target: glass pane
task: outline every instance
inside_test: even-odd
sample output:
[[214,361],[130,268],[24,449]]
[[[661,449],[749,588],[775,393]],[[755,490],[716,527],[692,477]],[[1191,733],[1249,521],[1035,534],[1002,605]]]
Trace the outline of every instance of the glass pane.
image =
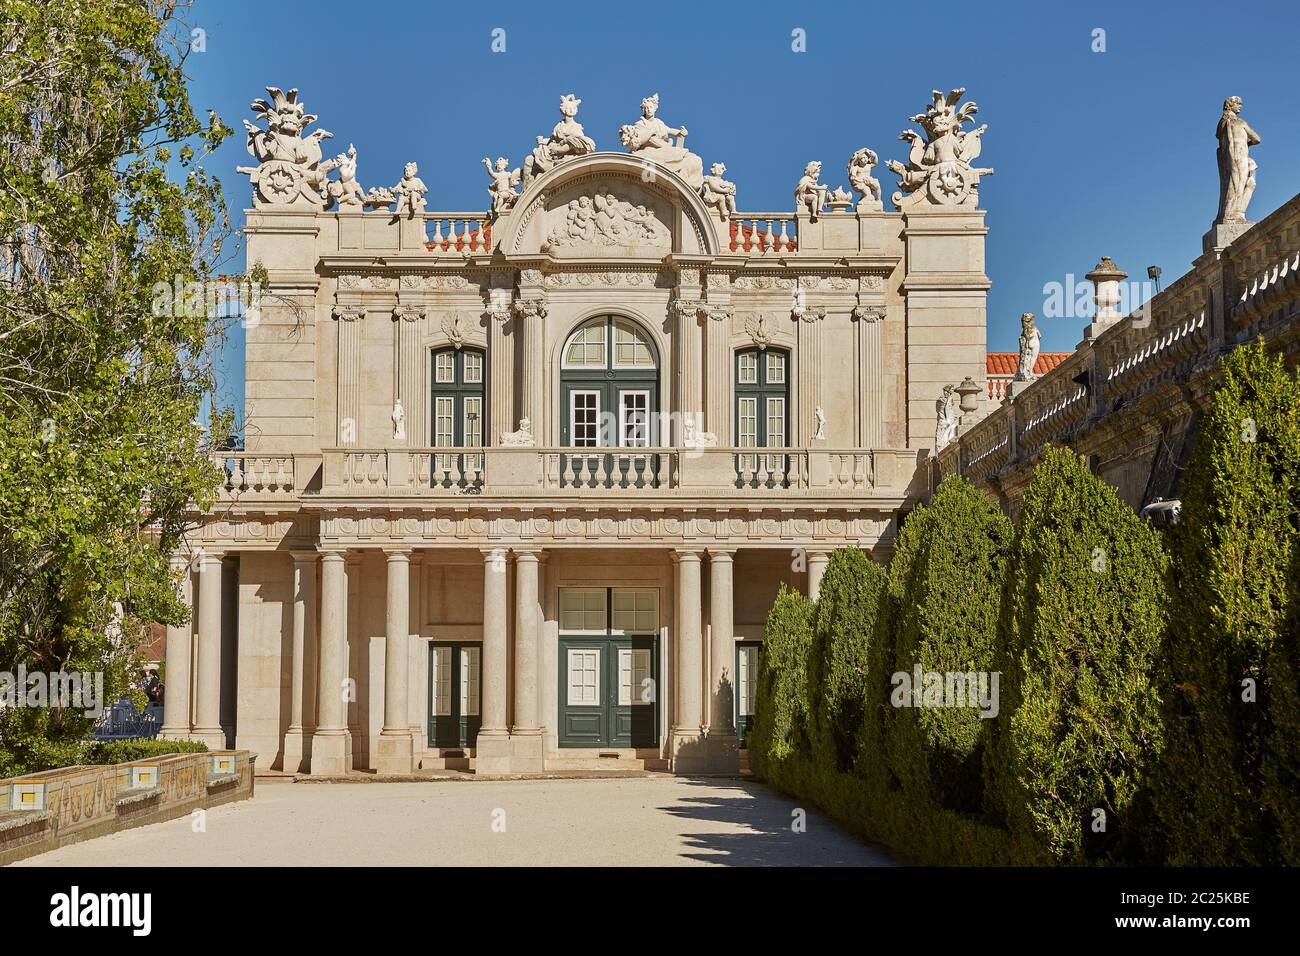
[[612,629],[617,632],[646,634],[658,631],[658,590],[652,589],[614,588],[613,594]]
[[743,353],[739,356],[739,369],[738,380],[740,384],[757,384],[757,354],[753,352]]
[[737,686],[738,711],[741,716],[748,716],[753,714],[753,698],[757,673],[757,662],[758,650],[757,646],[740,646],[738,656],[738,673]]
[[482,399],[478,397],[466,397],[464,400],[463,447],[480,447],[482,443]]
[[779,384],[785,382],[785,356],[781,353],[776,353],[768,352],[767,359],[766,380],[768,384]]
[[443,384],[455,383],[454,366],[455,358],[453,352],[440,352],[435,357],[435,382]]
[[599,703],[600,684],[598,663],[599,651],[595,649],[586,649],[570,648],[568,652],[567,670],[568,678],[568,705],[595,706]]
[[606,363],[606,323],[603,319],[583,327],[573,334],[565,351],[564,365],[571,367],[604,367]]
[[614,323],[614,360],[616,367],[629,368],[654,368],[653,350],[640,329],[627,323],[618,322]]
[[463,649],[462,668],[468,671],[467,697],[461,713],[466,716],[478,716],[480,712],[480,657],[481,649],[476,646]]
[[633,700],[633,683],[632,650],[627,648],[618,648],[618,706],[630,706]]
[[647,648],[636,648],[631,651],[632,663],[632,686],[633,690],[632,703],[636,705],[648,705],[653,704],[655,699],[652,672],[651,668],[652,662],[651,651]]
[[481,353],[475,352],[464,352],[464,382],[473,384],[482,383],[483,379],[483,357]]
[[767,422],[766,447],[785,447],[786,443],[785,434],[785,398],[769,397],[767,401]]
[[624,447],[649,447],[648,392],[620,392],[620,411],[621,427],[619,444]]
[[599,402],[599,394],[595,392],[572,392],[571,397],[571,444],[575,447],[598,447]]
[[738,404],[738,447],[755,447],[757,443],[757,399],[753,397],[741,397]]
[[441,396],[435,398],[435,414],[434,447],[454,447],[454,398]]
[[605,631],[607,618],[606,611],[606,592],[604,588],[566,588],[560,590],[560,628],[564,631]]

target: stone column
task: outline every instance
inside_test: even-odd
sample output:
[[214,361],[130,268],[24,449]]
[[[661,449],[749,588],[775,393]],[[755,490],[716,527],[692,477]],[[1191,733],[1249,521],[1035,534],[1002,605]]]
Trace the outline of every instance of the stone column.
[[408,662],[410,557],[408,551],[392,550],[387,552],[387,593],[383,725],[377,747],[375,768],[378,773],[409,774],[413,769],[413,746],[407,709],[408,699]]
[[712,773],[739,773],[739,750],[734,721],[736,692],[734,625],[733,572],[734,551],[709,549],[710,578],[710,704],[708,754]]
[[220,720],[222,573],[222,555],[204,550],[199,559],[198,592],[198,655],[195,686],[196,696],[195,726],[191,738],[206,743],[210,749],[225,749],[226,739]]
[[544,372],[543,344],[545,340],[544,325],[547,312],[545,301],[541,296],[519,300],[514,306],[515,334],[520,337],[521,387],[519,419],[529,418],[534,435],[542,435],[542,425],[546,418],[543,380]]
[[[697,298],[679,298],[672,304],[675,311],[674,338],[676,347],[675,374],[677,389],[675,410],[681,418],[678,423],[678,435],[661,437],[660,442],[680,445],[686,416],[692,416],[698,430],[704,430],[703,399],[701,384],[701,335],[700,316],[702,305]],[[678,295],[698,295],[698,287],[678,288]]]
[[[697,422],[697,427],[711,432],[716,438],[719,447],[730,447],[734,441],[732,431],[734,413],[732,375],[734,364],[734,354],[730,340],[732,310],[728,307],[714,306],[707,310],[705,350],[706,356],[706,423]],[[710,290],[710,302],[715,294]]]
[[190,736],[192,649],[192,624],[194,613],[189,560],[184,554],[173,554],[170,560],[170,571],[179,578],[178,593],[181,601],[191,608],[191,619],[183,625],[168,625],[166,631],[165,657],[166,675],[164,702],[164,720],[160,735],[167,739],[184,739]]
[[484,568],[482,651],[482,717],[480,731],[476,740],[475,769],[481,773],[510,772],[510,744],[507,723],[507,655],[508,623],[506,549],[483,549]]
[[515,651],[514,660],[514,724],[511,737],[512,772],[541,772],[543,768],[543,739],[540,726],[538,705],[537,662],[539,649],[538,628],[539,609],[538,594],[539,561],[537,552],[516,549]]
[[702,677],[701,552],[693,550],[678,550],[674,555],[676,566],[677,631],[676,678],[676,710],[672,734],[673,770],[678,773],[698,773],[708,768],[701,741],[703,719],[702,706]]
[[825,552],[813,552],[809,551],[807,556],[808,576],[808,599],[815,602],[819,596],[822,579],[829,561],[829,554]]
[[502,433],[514,431],[516,427],[513,421],[513,339],[506,334],[506,327],[511,314],[507,297],[506,305],[488,309],[488,413],[489,431],[484,437],[485,445],[498,445]]
[[347,586],[346,559],[341,551],[326,551],[322,553],[319,677],[318,681],[319,713],[316,731],[312,741],[310,768],[311,774],[340,775],[351,769],[351,744],[343,695]]
[[316,553],[312,551],[293,551],[292,555],[294,588],[292,644],[290,665],[291,685],[290,724],[283,742],[283,768],[285,772],[294,773],[301,771],[305,756],[305,727],[307,723],[307,703],[309,686],[308,649],[314,642]]
[[884,374],[882,333],[886,311],[884,305],[857,306],[852,313],[857,339],[855,380],[858,384],[858,447],[875,449],[885,447],[884,418],[887,402]]

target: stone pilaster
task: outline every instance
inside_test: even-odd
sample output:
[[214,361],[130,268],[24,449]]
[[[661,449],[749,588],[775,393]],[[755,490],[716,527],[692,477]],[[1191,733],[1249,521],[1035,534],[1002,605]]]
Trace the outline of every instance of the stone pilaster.
[[[545,420],[545,362],[544,349],[547,308],[545,299],[538,291],[530,290],[529,297],[518,300],[514,306],[514,323],[515,333],[520,339],[520,383],[519,420],[529,419],[534,435],[538,434]],[[521,297],[526,290],[521,286]],[[507,430],[516,430],[514,426]]]
[[824,405],[822,397],[823,363],[823,323],[826,313],[824,308],[810,306],[807,301],[807,290],[801,285],[796,291],[795,304],[790,313],[795,325],[797,365],[797,376],[794,381],[796,411],[793,422],[792,434],[788,436],[787,444],[791,446],[806,446],[816,431],[816,407]]
[[361,337],[365,309],[359,306],[340,306],[334,309],[338,329],[337,358],[337,433],[339,446],[357,444],[360,424]]
[[497,773],[510,771],[510,742],[507,721],[507,659],[508,643],[506,550],[502,548],[483,550],[484,564],[482,658],[482,716],[480,730],[476,740],[475,770],[480,773]]
[[[485,444],[497,446],[503,433],[514,431],[513,414],[513,382],[514,378],[513,339],[507,334],[510,324],[511,310],[507,299],[505,305],[491,305],[487,311],[488,331],[487,373],[488,379],[488,412],[489,430],[485,438]],[[493,289],[494,296],[502,291]],[[504,290],[505,297],[509,295],[509,290]]]
[[283,771],[295,774],[303,769],[307,758],[308,703],[312,686],[310,662],[311,650],[317,642],[315,633],[316,603],[316,551],[293,551],[292,555],[294,587],[291,656],[289,662],[291,683],[289,725],[283,741]]
[[[700,316],[704,305],[696,298],[678,298],[673,302],[674,316],[674,337],[676,349],[674,376],[676,387],[675,404],[678,415],[677,434],[671,437],[672,444],[681,444],[686,416],[691,416],[697,428],[702,429],[704,418],[704,402],[702,386],[701,341],[701,331]],[[661,441],[669,440],[669,436],[661,436]]]
[[198,655],[195,679],[195,725],[191,738],[206,743],[210,749],[224,749],[227,740],[220,721],[221,676],[222,556],[218,553],[204,551],[199,558],[198,589]]
[[405,444],[410,447],[419,447],[428,445],[429,416],[426,405],[426,365],[421,340],[424,312],[420,306],[400,305],[394,311],[396,353],[395,358],[396,380],[394,384],[394,401],[400,400],[404,411],[406,439]]
[[324,551],[321,555],[321,596],[318,704],[319,711],[316,730],[312,738],[310,772],[316,775],[337,775],[347,773],[352,767],[352,751],[345,704],[345,651],[348,585],[345,554],[339,551]]
[[677,631],[676,654],[676,709],[672,731],[671,750],[674,773],[707,772],[709,765],[703,743],[702,670],[701,551],[685,549],[675,552],[677,613],[675,622]]
[[386,556],[387,582],[385,659],[383,724],[375,758],[375,768],[378,773],[405,774],[413,771],[413,744],[409,726],[408,705],[408,645],[410,617],[409,599],[410,585],[410,554],[403,550],[389,550]]
[[733,445],[733,388],[732,379],[734,363],[730,339],[732,316],[731,306],[710,305],[706,310],[705,335],[706,368],[705,375],[705,421],[699,427],[715,435],[719,447],[727,447]]
[[858,393],[857,428],[858,446],[865,448],[882,448],[886,446],[884,420],[886,408],[886,394],[884,386],[883,341],[883,330],[886,311],[883,304],[856,306],[852,313],[855,330],[855,380]]
[[167,679],[164,700],[164,718],[161,736],[166,739],[186,739],[191,733],[192,632],[193,608],[190,563],[184,554],[177,553],[170,556],[170,570],[178,579],[178,594],[181,601],[191,608],[191,620],[182,625],[168,625],[166,631],[165,658]]
[[516,549],[515,578],[516,582],[514,678],[514,723],[511,734],[511,771],[516,772],[541,772],[543,768],[543,739],[539,718],[538,696],[539,612],[539,561],[537,552]]

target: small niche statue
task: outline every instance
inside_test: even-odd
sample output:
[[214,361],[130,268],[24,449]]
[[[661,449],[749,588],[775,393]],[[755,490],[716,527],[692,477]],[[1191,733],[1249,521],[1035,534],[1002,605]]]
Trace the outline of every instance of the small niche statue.
[[403,406],[400,398],[397,398],[394,403],[392,414],[393,428],[394,426],[393,436],[394,440],[401,441],[405,440],[406,436],[405,427],[405,416]]

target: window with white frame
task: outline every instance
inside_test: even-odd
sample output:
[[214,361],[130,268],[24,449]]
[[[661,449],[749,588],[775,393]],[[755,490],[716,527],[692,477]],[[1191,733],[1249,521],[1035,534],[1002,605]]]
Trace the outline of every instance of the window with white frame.
[[605,632],[607,627],[607,593],[605,588],[561,588],[559,596],[560,630],[567,632]]
[[649,634],[658,630],[658,590],[638,588],[613,588],[612,593],[612,631],[633,634]]

